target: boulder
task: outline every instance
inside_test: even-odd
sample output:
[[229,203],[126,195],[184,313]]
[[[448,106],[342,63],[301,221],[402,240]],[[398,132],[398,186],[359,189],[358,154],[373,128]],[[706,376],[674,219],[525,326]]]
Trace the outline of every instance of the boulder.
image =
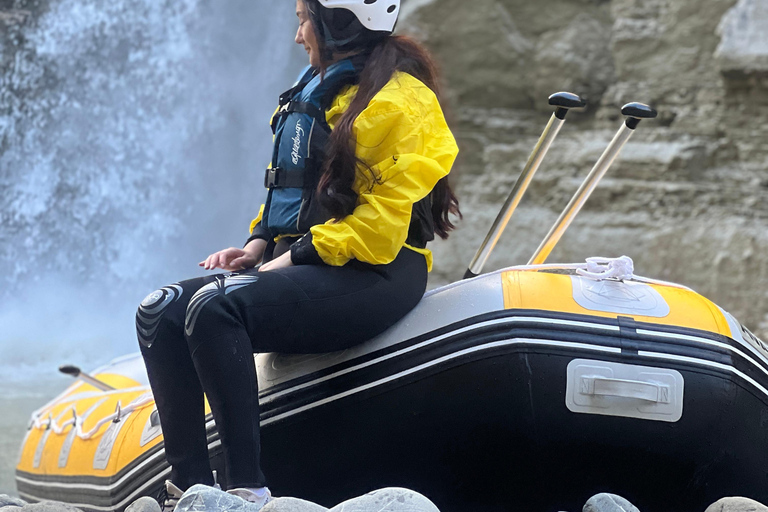
[[145,496],[140,498],[126,508],[125,512],[163,512],[159,504],[155,499],[150,497]]
[[257,512],[263,508],[259,505],[253,504],[239,497],[228,493],[219,489],[203,485],[194,485],[187,490],[179,501],[176,507],[176,512]]
[[0,508],[12,506],[21,507],[27,504],[24,500],[17,498],[12,497],[6,494],[0,494]]
[[720,500],[708,507],[705,512],[768,512],[768,507],[756,501],[747,498],[739,497],[728,497]]
[[639,510],[630,502],[624,498],[615,494],[601,493],[590,498],[583,507],[583,512],[639,512]]
[[385,488],[367,494],[363,496],[346,501],[329,510],[332,512],[439,512],[439,509],[428,499],[424,496],[414,491],[402,488]]
[[82,510],[71,505],[59,502],[49,501],[43,501],[43,502],[26,505],[19,510],[26,512],[82,512]]
[[307,501],[296,498],[284,497],[279,498],[275,498],[262,508],[262,512],[326,512],[328,509],[320,505]]

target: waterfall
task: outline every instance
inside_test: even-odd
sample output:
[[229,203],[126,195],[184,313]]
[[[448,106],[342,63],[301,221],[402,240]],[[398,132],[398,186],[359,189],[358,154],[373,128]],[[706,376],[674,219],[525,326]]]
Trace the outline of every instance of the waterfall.
[[307,57],[292,41],[296,27],[293,3],[282,0],[49,0],[36,3],[33,11],[11,10],[9,14],[24,21],[0,36],[0,263],[4,269],[0,282],[0,388],[11,379],[26,379],[37,370],[54,373],[57,365],[66,362],[93,365],[137,349],[133,323],[134,308],[146,294],[164,285],[201,274],[196,263],[215,250],[244,244],[249,224],[263,198],[263,170],[269,161],[271,137],[268,122],[280,92],[289,87]]

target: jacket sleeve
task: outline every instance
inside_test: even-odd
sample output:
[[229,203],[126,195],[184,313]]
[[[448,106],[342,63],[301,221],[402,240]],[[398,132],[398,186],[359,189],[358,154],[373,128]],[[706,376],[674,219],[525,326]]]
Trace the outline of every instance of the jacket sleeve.
[[413,204],[427,196],[439,180],[448,174],[458,153],[458,148],[445,120],[437,99],[430,89],[414,79],[410,78],[417,86],[397,86],[378,94],[356,120],[354,127],[358,157],[369,165],[378,178],[372,185],[363,178],[368,174],[367,169],[359,169],[356,185],[359,194],[357,206],[352,214],[339,221],[331,221],[311,228],[312,244],[323,262],[335,266],[342,266],[352,258],[374,264],[387,264],[394,260],[406,241],[410,223]]
[[250,229],[250,236],[247,240],[245,244],[246,246],[252,241],[256,239],[260,239],[268,241],[271,237],[269,231],[262,226],[261,223],[265,206],[266,205],[262,204],[259,211],[258,216],[251,222]]

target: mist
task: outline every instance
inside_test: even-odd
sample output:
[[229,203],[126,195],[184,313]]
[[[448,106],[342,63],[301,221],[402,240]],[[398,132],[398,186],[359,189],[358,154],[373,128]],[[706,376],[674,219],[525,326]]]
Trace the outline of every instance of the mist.
[[292,3],[279,0],[167,0],[52,0],[18,11],[25,21],[4,39],[4,53],[13,57],[0,70],[0,261],[5,269],[0,281],[0,385],[9,386],[54,373],[59,364],[76,363],[88,368],[137,349],[133,321],[136,305],[150,292],[166,284],[203,274],[196,265],[210,253],[228,246],[241,246],[248,235],[248,226],[263,198],[263,171],[270,158],[271,133],[267,124],[280,92],[288,88],[303,64],[302,52],[294,47],[295,16]]

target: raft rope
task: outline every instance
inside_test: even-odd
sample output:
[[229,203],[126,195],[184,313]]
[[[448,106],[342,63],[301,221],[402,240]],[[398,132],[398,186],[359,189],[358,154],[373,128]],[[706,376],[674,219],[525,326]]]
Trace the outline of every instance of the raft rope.
[[616,258],[593,257],[586,259],[586,263],[576,264],[557,264],[523,265],[499,270],[498,272],[521,271],[560,270],[564,269],[573,270],[579,275],[592,280],[600,281],[608,279],[624,281],[633,281],[677,288],[689,291],[694,291],[686,286],[671,282],[634,275],[634,267],[633,260],[627,256]]
[[76,429],[76,436],[83,440],[87,440],[95,436],[101,427],[110,422],[119,423],[123,417],[135,411],[146,407],[154,402],[154,396],[150,393],[145,393],[123,408],[120,401],[118,401],[115,412],[97,422],[95,426],[87,432],[83,432],[82,428],[83,418],[78,416],[74,405],[69,408],[72,412],[72,417],[59,425],[53,418],[50,412],[46,420],[41,420],[39,415],[33,418],[32,426],[37,429],[51,430],[58,435],[62,434],[67,427],[72,426]]
[[618,258],[591,257],[586,259],[586,270],[582,268],[575,269],[577,274],[586,278],[597,281],[607,280],[605,279],[628,280],[634,278],[634,267],[633,260],[627,256],[622,256]]

